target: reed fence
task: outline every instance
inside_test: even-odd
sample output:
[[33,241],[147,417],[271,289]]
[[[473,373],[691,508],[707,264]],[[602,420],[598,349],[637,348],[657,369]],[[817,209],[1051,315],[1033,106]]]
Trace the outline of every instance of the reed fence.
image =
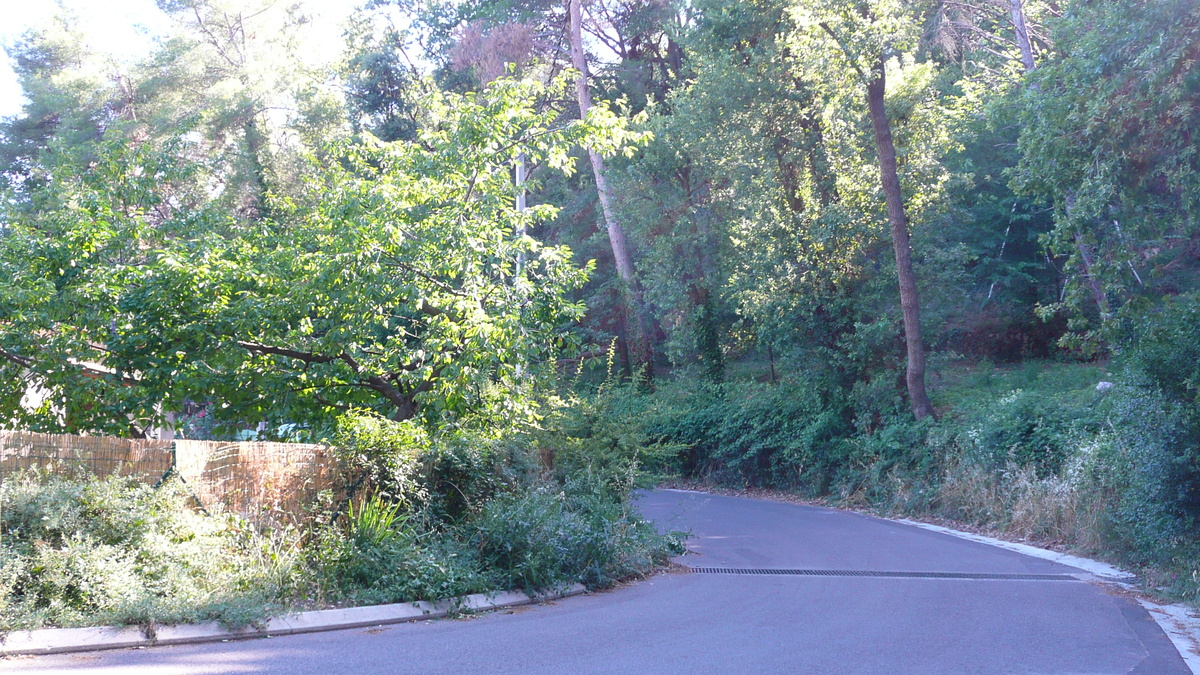
[[296,522],[310,515],[321,491],[330,490],[335,498],[345,498],[346,488],[333,449],[325,445],[293,443],[135,440],[97,436],[83,436],[0,431],[0,479],[19,471],[37,470],[52,473],[84,472],[101,477],[115,475],[131,477],[155,484],[174,474],[181,478],[201,507],[211,511],[232,511],[258,523]]

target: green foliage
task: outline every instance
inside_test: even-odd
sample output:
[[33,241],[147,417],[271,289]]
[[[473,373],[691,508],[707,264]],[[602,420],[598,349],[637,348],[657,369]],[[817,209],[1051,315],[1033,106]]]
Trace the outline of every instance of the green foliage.
[[572,394],[565,400],[559,402],[543,425],[544,430],[534,436],[536,444],[552,451],[554,470],[561,477],[582,474],[606,476],[615,481],[634,480],[639,487],[647,487],[663,475],[676,471],[678,460],[686,446],[663,438],[651,429],[656,421],[672,414],[675,402],[667,396],[646,396],[637,384],[614,384],[610,382],[597,391],[586,395]]
[[424,501],[426,495],[422,493],[419,474],[421,455],[427,451],[430,443],[427,430],[411,421],[397,423],[374,415],[348,413],[338,418],[336,433],[333,440],[339,458],[352,485],[364,486],[375,494],[390,500],[397,505]]
[[409,39],[390,22],[386,27],[379,27],[375,15],[366,10],[359,10],[351,20],[346,35],[346,56],[343,71],[347,107],[351,123],[357,133],[367,132],[385,141],[412,140],[417,136],[419,107],[415,101],[423,84],[412,66],[405,63],[405,42]]
[[[24,427],[110,431],[179,407],[186,400],[218,402],[211,411],[231,426],[264,420],[327,429],[340,410],[359,407],[391,416],[446,423],[474,415],[485,422],[530,415],[530,388],[550,374],[545,363],[572,343],[563,327],[583,311],[564,294],[586,279],[587,269],[572,262],[567,248],[544,246],[519,231],[555,213],[546,203],[521,213],[514,210],[509,168],[517,155],[566,171],[571,169],[570,147],[582,142],[609,153],[636,138],[610,110],[598,105],[585,121],[562,126],[537,101],[564,88],[563,79],[549,89],[532,82],[503,80],[482,94],[430,96],[426,101],[433,120],[419,143],[345,145],[333,150],[337,162],[311,161],[302,192],[272,204],[272,219],[248,224],[229,222],[219,208],[176,209],[162,189],[191,170],[175,153],[115,144],[92,170],[78,177],[67,166],[37,201],[40,208],[11,222],[0,259],[13,282],[0,298],[0,348],[4,348],[7,414]],[[18,391],[38,383],[57,398],[43,410],[22,411]],[[98,378],[79,364],[102,360],[107,371]]]
[[844,411],[814,381],[796,380],[777,386],[746,383],[728,385],[722,396],[702,393],[693,400],[694,407],[674,419],[664,420],[654,427],[654,431],[676,442],[687,446],[686,463],[719,481],[745,484],[799,487],[816,495],[827,492],[837,465],[844,460],[845,446],[837,440],[847,427]]
[[396,422],[372,415],[351,413],[339,418],[337,440],[339,456],[355,493],[376,495],[416,513],[427,523],[458,522],[470,516],[495,495],[518,488],[529,481],[535,469],[520,439],[506,439],[479,430],[446,428],[433,435],[412,421]]
[[[1031,540],[1057,543],[1132,565],[1144,566],[1175,593],[1194,598],[1197,549],[1195,391],[1190,387],[1197,316],[1191,298],[1180,298],[1148,324],[1136,349],[1125,353],[1126,371],[1116,377],[1100,365],[1042,362],[1006,367],[960,363],[939,365],[940,387],[936,391],[942,419],[916,422],[895,406],[889,414],[860,391],[844,398],[829,395],[839,390],[788,374],[778,386],[738,379],[714,389],[697,373],[661,385],[651,394],[628,386],[580,396],[570,433],[577,455],[564,457],[576,465],[589,456],[599,465],[610,453],[629,458],[666,449],[679,453],[663,463],[688,478],[734,487],[764,486],[892,513],[949,518]],[[738,363],[735,371],[743,376],[762,370],[763,363]],[[611,430],[624,422],[618,445]],[[1096,388],[1107,379],[1114,386]]]
[[62,15],[49,25],[25,33],[7,48],[23,93],[27,101],[20,115],[0,121],[0,182],[18,193],[31,187],[44,185],[47,178],[41,166],[42,154],[52,147],[67,153],[72,161],[81,163],[89,159],[91,146],[102,137],[105,109],[115,104],[115,92],[105,87],[103,56],[88,48],[73,19]]
[[993,470],[1001,470],[1009,464],[1034,467],[1040,476],[1057,474],[1083,435],[1096,433],[1104,419],[1094,407],[1100,397],[1091,392],[1054,392],[1014,389],[988,402],[987,408],[966,409],[956,421],[964,431],[960,442],[974,460]]
[[1114,428],[1110,458],[1115,469],[1107,477],[1117,492],[1111,522],[1114,537],[1127,557],[1140,564],[1169,565],[1183,553],[1186,560],[1194,560],[1197,553],[1195,542],[1197,509],[1194,431],[1170,400],[1143,387],[1133,387],[1123,392],[1115,408],[1113,420]]
[[1194,293],[1171,299],[1135,329],[1133,340],[1123,355],[1129,370],[1129,387],[1117,411],[1124,434],[1119,436],[1123,451],[1129,454],[1132,468],[1128,497],[1122,505],[1119,523],[1138,543],[1154,542],[1163,547],[1183,546],[1200,527],[1200,413],[1200,397],[1197,393],[1199,352],[1195,337],[1200,327],[1200,305]]
[[522,489],[529,484],[535,470],[533,460],[518,439],[498,439],[473,433],[448,433],[436,439],[424,458],[427,469],[424,478],[428,498],[427,507],[430,513],[447,522],[459,522],[477,512],[490,500],[498,495]]
[[[194,173],[176,163],[172,154],[188,150],[185,142],[160,150],[107,143],[95,149],[102,157],[94,161],[90,170],[79,174],[68,164],[49,177],[52,186],[35,192],[35,211],[17,214],[0,239],[0,269],[8,281],[0,293],[0,417],[8,427],[64,432],[91,430],[123,435],[155,418],[154,403],[143,398],[144,392],[126,386],[132,369],[127,364],[109,363],[108,345],[117,329],[116,308],[125,292],[158,257],[146,249],[167,246],[169,240],[194,237],[214,223],[205,211],[183,214],[164,222],[150,213],[164,208],[169,195],[187,203]],[[163,353],[148,376],[168,379],[175,370],[179,351]],[[47,393],[41,406],[21,406],[21,398],[29,387],[39,387]],[[180,346],[205,339],[195,333],[181,337]],[[140,342],[159,345],[154,334],[136,337]],[[200,300],[178,296],[175,300],[182,305]],[[173,267],[177,261],[168,257],[162,264]]]
[[[169,0],[177,26],[151,57],[113,79],[64,22],[21,38],[13,49],[27,106],[0,126],[0,168],[7,186],[0,208],[0,426],[138,436],[187,404],[205,405],[204,433],[223,435],[266,421],[270,434],[334,439],[360,503],[310,532],[289,583],[318,600],[380,601],[462,593],[494,585],[533,588],[584,579],[599,586],[660,560],[665,544],[635,519],[624,494],[672,471],[727,484],[781,487],[837,500],[942,516],[1116,552],[1137,563],[1187,568],[1200,519],[1200,315],[1196,289],[1200,18],[1190,0],[1024,3],[1035,63],[1023,63],[1005,3],[705,0],[588,5],[585,26],[613,58],[592,68],[596,96],[644,113],[627,122],[605,103],[575,122],[560,54],[540,41],[501,43],[560,30],[561,1],[371,2],[352,18],[339,65],[316,69],[302,49],[307,20],[299,5],[230,0]],[[862,97],[874,72],[886,74],[885,110],[893,132],[940,422],[914,423],[903,401],[904,350],[875,140]],[[141,584],[122,552],[135,527],[105,508],[50,546],[78,554],[72,563],[38,548],[4,549],[3,588],[32,588],[26,560],[41,555],[63,622],[108,609],[81,595],[84,578],[118,595]],[[572,171],[585,146],[613,156],[606,174],[651,315],[651,336],[676,369],[653,390],[610,379],[630,331],[590,177]],[[608,382],[551,397],[558,359],[614,337]],[[1007,364],[1062,355],[1055,345],[1086,359],[1115,355],[1115,366],[1028,361],[1025,366],[961,365],[962,356]],[[522,158],[530,209],[516,211],[512,167]],[[512,62],[511,77],[483,86],[485,60]],[[419,42],[438,71],[429,77],[405,53]]]
[[378,495],[371,495],[359,508],[351,507],[342,522],[318,530],[309,548],[311,583],[317,588],[318,596],[330,600],[372,604],[446,598],[488,590],[488,580],[469,553],[452,538],[425,531],[412,524],[401,503],[387,501]]
[[[1200,19],[1192,2],[1172,0],[1145,5],[1137,2],[1076,2],[1055,26],[1054,37],[1063,53],[1037,70],[1021,99],[1020,163],[1012,174],[1014,186],[1054,207],[1055,225],[1046,240],[1049,249],[1066,259],[1072,269],[1081,271],[1059,302],[1048,303],[1045,311],[1070,310],[1078,334],[1072,344],[1087,346],[1089,341],[1109,340],[1108,327],[1094,319],[1140,297],[1156,297],[1193,289],[1195,277],[1189,249],[1196,236],[1200,160],[1194,141],[1200,120],[1196,112],[1200,84],[1193,66],[1200,37]],[[1100,280],[1104,298],[1098,302],[1084,275]]]
[[502,586],[529,590],[560,587],[579,581],[591,587],[604,587],[666,562],[670,542],[638,514],[629,499],[627,484],[625,492],[614,490],[595,474],[584,473],[574,477],[561,486],[543,485],[524,492],[505,495],[488,502],[477,517],[466,526],[466,535],[487,568],[495,570]]
[[703,382],[682,379],[676,382],[664,382],[652,393],[637,390],[634,386],[618,387],[574,398],[574,412],[562,415],[567,442],[556,445],[555,465],[571,470],[596,468],[609,475],[635,475],[638,468],[653,472],[678,471],[727,484],[798,488],[824,495],[849,449],[842,437],[851,427],[844,404],[829,398],[830,392],[807,380],[792,380],[777,386],[748,382],[731,382],[719,387]]
[[351,503],[347,513],[349,539],[353,545],[363,548],[380,546],[400,538],[404,533],[403,529],[407,518],[401,511],[403,504],[385,501],[378,494],[374,494],[356,509]]
[[1200,344],[1197,344],[1196,336],[1200,330],[1200,293],[1177,296],[1165,302],[1159,310],[1145,315],[1135,328],[1126,352],[1126,358],[1132,368],[1144,378],[1144,384],[1158,389],[1172,401],[1189,409],[1193,415],[1200,415]]
[[235,625],[258,621],[281,609],[298,562],[292,532],[263,536],[235,518],[206,516],[192,512],[181,484],[171,482],[159,489],[118,478],[82,480],[28,475],[7,476],[0,490],[3,571],[0,575],[0,632],[44,626],[76,626],[102,624],[174,623],[216,620]]
[[[556,454],[556,480],[540,474],[530,455],[529,439],[497,440],[466,431],[443,433],[415,444],[405,435],[406,424],[377,419],[352,419],[344,425],[359,448],[374,447],[371,461],[394,468],[387,458],[397,453],[417,458],[416,473],[409,464],[402,471],[405,480],[411,480],[419,499],[400,501],[375,494],[318,535],[313,561],[318,572],[313,581],[324,598],[368,602],[389,602],[464,594],[497,588],[535,591],[579,582],[601,587],[664,563],[671,542],[636,514],[629,497],[637,473],[636,462],[612,461],[612,450],[586,462],[587,449],[571,444],[572,436],[564,431],[538,433],[536,443],[563,442],[564,451]],[[385,472],[380,485],[394,485]]]
[[[598,588],[650,570],[681,550],[678,535],[664,536],[638,514],[631,501],[632,474],[608,474],[595,465],[555,480],[536,471],[522,444],[463,436],[433,440],[421,448],[420,471],[402,470],[409,487],[402,497],[369,491],[340,513],[320,513],[302,529],[262,534],[233,515],[197,513],[184,487],[174,480],[156,488],[129,479],[28,475],[8,476],[0,491],[0,632],[48,626],[173,623],[217,620],[234,625],[256,622],[296,607],[432,600],[500,589],[542,590],[581,582]],[[354,437],[363,449],[373,438],[393,442],[407,424],[357,419],[346,425],[362,433]],[[414,446],[404,444],[399,451],[408,455]]]

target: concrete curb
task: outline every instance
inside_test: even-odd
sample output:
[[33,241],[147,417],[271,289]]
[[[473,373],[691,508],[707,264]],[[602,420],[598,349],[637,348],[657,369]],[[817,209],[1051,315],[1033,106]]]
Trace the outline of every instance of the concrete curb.
[[1079,569],[1097,577],[1101,580],[1116,583],[1130,584],[1135,582],[1137,578],[1133,574],[1104,562],[1057,552],[1032,546],[981,535],[960,531],[945,527],[907,519],[888,519],[907,525],[997,547]]
[[1200,674],[1200,619],[1194,609],[1177,604],[1162,605],[1143,599],[1137,599],[1159,625],[1171,640],[1193,674]]
[[206,643],[368,627],[422,620],[442,618],[455,611],[485,611],[536,603],[582,594],[587,589],[579,583],[559,592],[533,595],[517,592],[499,592],[473,595],[430,602],[423,601],[375,606],[309,611],[271,619],[262,627],[248,627],[230,630],[215,622],[169,626],[47,629],[9,633],[0,643],[0,656],[35,655],[169,645]]

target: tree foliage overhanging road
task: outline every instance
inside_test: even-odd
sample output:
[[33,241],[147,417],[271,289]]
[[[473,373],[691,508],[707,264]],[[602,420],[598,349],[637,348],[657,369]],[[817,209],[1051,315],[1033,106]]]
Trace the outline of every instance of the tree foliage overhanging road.
[[[186,399],[217,401],[236,418],[317,423],[335,411],[370,408],[399,421],[422,416],[447,421],[466,411],[481,415],[523,414],[531,386],[572,340],[562,329],[582,316],[583,307],[564,296],[588,277],[564,247],[547,246],[518,232],[555,216],[557,209],[545,203],[522,213],[513,210],[509,169],[517,155],[551,169],[571,171],[569,149],[580,144],[611,154],[636,137],[607,107],[599,106],[583,121],[565,121],[543,102],[565,92],[565,81],[547,88],[530,81],[500,80],[479,95],[431,94],[424,103],[425,127],[413,143],[383,143],[370,136],[322,147],[322,155],[296,158],[299,177],[286,196],[267,192],[254,205],[258,217],[238,219],[205,193],[219,177],[179,158],[198,152],[195,143],[175,138],[160,145],[116,140],[97,143],[86,171],[54,165],[28,193],[27,208],[15,208],[2,244],[9,282],[4,291],[8,412],[33,425],[55,404],[66,406],[66,429],[126,431],[125,419],[152,420],[161,409]],[[13,405],[32,375],[64,396],[32,411]],[[94,377],[81,363],[99,364],[120,376]]]
[[[351,407],[435,423],[528,409],[528,392],[570,346],[597,355],[615,338],[615,364],[629,374],[693,367],[718,384],[731,357],[777,359],[821,382],[824,397],[867,431],[905,410],[919,418],[936,414],[925,389],[926,354],[1007,360],[1067,354],[1085,360],[1118,352],[1168,297],[1191,297],[1196,270],[1198,10],[1193,2],[794,0],[370,2],[347,21],[341,59],[317,64],[306,51],[306,5],[227,0],[161,1],[175,28],[145,60],[117,67],[89,50],[68,17],[28,33],[11,48],[28,103],[0,126],[0,166],[6,186],[0,303],[1,407],[7,424],[34,428],[135,433],[190,400],[210,403],[233,426],[269,421],[325,425]],[[510,170],[521,155],[531,171],[528,212],[517,213]],[[31,409],[30,387],[51,394]]]

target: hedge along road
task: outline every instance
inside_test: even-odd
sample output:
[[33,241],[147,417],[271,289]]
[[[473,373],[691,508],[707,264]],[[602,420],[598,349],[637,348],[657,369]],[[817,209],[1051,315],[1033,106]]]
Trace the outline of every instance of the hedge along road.
[[1138,603],[1078,579],[1074,568],[907,525],[829,509],[696,493],[656,491],[640,495],[643,512],[664,528],[691,530],[691,554],[679,560],[696,571],[658,575],[614,590],[533,607],[469,618],[227,643],[26,658],[0,662],[0,670],[25,673],[74,672],[182,674],[217,673],[521,673],[634,672],[955,673],[1137,673],[1161,675],[1190,672],[1169,639]]

